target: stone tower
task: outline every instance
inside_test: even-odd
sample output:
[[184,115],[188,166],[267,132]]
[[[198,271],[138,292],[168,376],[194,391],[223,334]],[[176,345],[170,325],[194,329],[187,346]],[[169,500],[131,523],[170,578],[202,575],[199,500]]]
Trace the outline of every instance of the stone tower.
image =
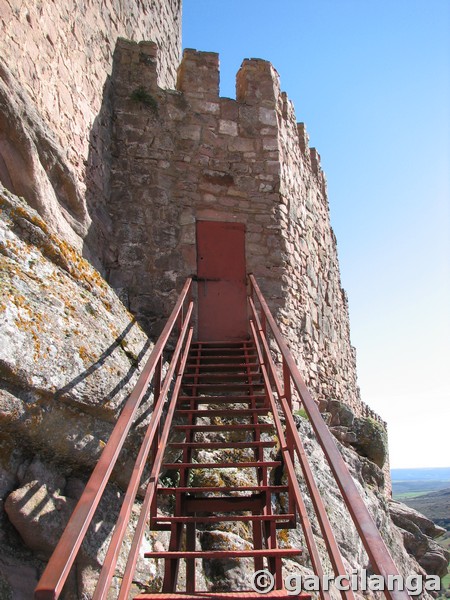
[[157,82],[158,55],[157,46],[119,41],[114,58],[112,104],[113,117],[111,194],[108,203],[112,226],[109,246],[103,260],[110,283],[129,303],[130,310],[139,317],[147,330],[159,329],[181,283],[188,275],[197,274],[196,223],[200,221],[240,223],[245,226],[246,270],[256,276],[300,364],[308,385],[314,390],[318,401],[342,400],[358,415],[365,415],[368,409],[361,403],[356,382],[355,352],[350,343],[347,298],[341,287],[335,237],[330,225],[325,179],[317,151],[309,147],[304,125],[296,121],[293,105],[280,89],[279,76],[270,63],[262,60],[245,60],[236,78],[237,100],[219,97],[218,54],[186,50],[179,68],[176,90],[163,90]]
[[347,297],[341,288],[335,238],[330,225],[325,179],[316,150],[310,147],[303,123],[297,123],[292,104],[281,89],[277,72],[267,61],[245,60],[236,78],[236,100],[219,97],[218,54],[186,50],[181,63],[181,0],[155,1],[144,7],[136,0],[103,3],[70,1],[63,5],[6,3],[2,16],[6,30],[1,42],[0,81],[1,117],[0,180],[11,192],[23,196],[41,215],[49,227],[78,249],[100,270],[151,336],[157,335],[184,278],[197,273],[197,221],[239,223],[245,230],[245,269],[256,276],[318,402],[326,411],[330,400],[341,400],[358,415],[378,418],[360,400],[356,379],[355,354],[350,342]]

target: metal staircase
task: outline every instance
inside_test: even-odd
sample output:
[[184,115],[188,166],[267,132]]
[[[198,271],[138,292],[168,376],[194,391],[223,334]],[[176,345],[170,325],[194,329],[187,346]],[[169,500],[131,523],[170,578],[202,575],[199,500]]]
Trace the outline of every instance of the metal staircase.
[[[180,450],[180,461],[163,464],[163,469],[177,472],[179,483],[177,487],[158,487],[158,494],[174,496],[174,516],[157,516],[154,511],[150,519],[150,529],[170,529],[170,542],[168,552],[150,553],[150,558],[164,558],[166,563],[163,593],[173,593],[177,587],[177,575],[180,559],[186,559],[186,592],[196,592],[195,559],[218,560],[253,558],[255,571],[267,568],[276,575],[276,587],[282,589],[281,559],[301,554],[301,549],[278,548],[276,532],[277,528],[290,528],[296,525],[296,514],[275,514],[272,509],[272,499],[282,493],[288,493],[289,485],[273,485],[274,470],[282,468],[283,462],[267,455],[278,445],[274,438],[275,428],[260,369],[256,349],[251,341],[228,343],[196,343],[191,348],[174,417],[177,422],[184,421],[173,428],[174,434],[181,433],[184,440],[170,443],[169,448]],[[246,522],[251,530],[252,548],[238,550],[203,550],[196,546],[197,532],[211,525],[217,526],[227,522]],[[224,470],[245,470],[245,477],[251,485],[216,485]],[[193,472],[204,484],[188,485]],[[185,527],[186,550],[180,551],[183,538],[183,527]],[[161,596],[144,594],[137,598],[144,600]],[[201,476],[206,470],[208,478]]]
[[[317,546],[296,473],[302,473],[335,576],[346,576],[345,567],[292,414],[291,398],[294,388],[301,400],[368,554],[373,572],[386,577],[398,573],[386,547],[311,396],[305,386],[254,278],[250,275],[249,316],[249,339],[230,342],[193,342],[191,280],[187,281],[172,314],[119,418],[116,426],[35,592],[36,600],[58,599],[114,466],[150,383],[153,387],[154,405],[102,568],[93,600],[111,598],[111,584],[139,487],[145,482],[145,494],[117,599],[128,600],[145,529],[170,531],[168,548],[144,554],[148,559],[164,560],[164,578],[161,593],[140,593],[134,600],[185,600],[222,598],[255,600],[262,596],[250,587],[228,591],[198,589],[196,578],[196,561],[209,561],[216,564],[251,559],[254,572],[266,569],[273,578],[274,590],[262,597],[280,598],[288,596],[283,580],[283,559],[299,557],[303,549],[288,547],[278,534],[279,530],[301,527],[309,560],[316,575],[323,579],[327,572]],[[248,535],[243,548],[224,548],[201,543],[205,532],[231,524],[245,523]],[[168,368],[163,370],[163,352],[169,341],[174,348]],[[283,364],[275,365],[268,340],[277,345]],[[385,591],[387,597],[397,600],[410,598],[406,591]],[[160,473],[170,473],[173,483],[162,485]],[[353,590],[340,591],[342,599],[353,600]],[[319,596],[324,600],[330,598],[329,592],[321,588]],[[180,589],[180,570],[184,573],[185,587]],[[295,597],[310,598],[310,594],[302,593]]]

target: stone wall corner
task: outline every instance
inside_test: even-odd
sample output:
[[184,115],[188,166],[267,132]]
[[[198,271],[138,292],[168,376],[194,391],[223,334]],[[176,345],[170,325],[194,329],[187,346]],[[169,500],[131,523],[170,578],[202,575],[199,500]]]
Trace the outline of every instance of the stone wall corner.
[[149,41],[134,42],[123,38],[118,38],[113,55],[113,81],[120,87],[114,91],[120,94],[121,89],[124,93],[142,88],[150,92],[155,92],[159,89],[158,82],[159,54],[159,49],[156,43]]
[[280,94],[280,82],[278,73],[270,62],[260,59],[245,59],[242,64],[236,76],[236,95],[237,101],[251,106],[258,105],[267,108],[275,108],[277,104]]

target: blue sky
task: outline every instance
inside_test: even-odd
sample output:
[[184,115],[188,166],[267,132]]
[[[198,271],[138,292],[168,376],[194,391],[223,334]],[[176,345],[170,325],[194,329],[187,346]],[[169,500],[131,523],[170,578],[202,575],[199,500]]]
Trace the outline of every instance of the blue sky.
[[294,103],[298,120],[306,123],[311,145],[318,149],[327,178],[332,224],[337,236],[342,282],[349,295],[352,343],[357,349],[358,377],[363,399],[388,421],[392,467],[426,467],[449,466],[450,385],[450,0],[235,0],[183,0],[183,46],[221,54],[221,95],[235,98],[235,75],[243,59],[254,57],[270,60],[280,74],[282,87]]

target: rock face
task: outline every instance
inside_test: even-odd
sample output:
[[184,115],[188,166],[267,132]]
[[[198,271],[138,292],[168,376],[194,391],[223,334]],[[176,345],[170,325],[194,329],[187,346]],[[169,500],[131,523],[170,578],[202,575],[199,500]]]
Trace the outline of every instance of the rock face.
[[[75,250],[49,231],[39,215],[20,199],[1,188],[0,253],[1,306],[0,323],[0,424],[3,433],[0,448],[0,482],[2,535],[0,539],[0,590],[6,590],[1,598],[30,599],[43,565],[42,560],[47,560],[73,509],[91,469],[98,459],[124,401],[153,345],[102,278]],[[94,524],[94,530],[104,532],[88,543],[82,554],[67,597],[82,598],[89,579],[88,573],[97,567],[104,553],[103,546],[111,531],[111,518],[122,492],[119,487],[112,485]],[[132,442],[121,455],[113,478],[120,484],[127,472],[128,456],[135,450]]]
[[2,211],[1,231],[2,253],[2,306],[0,342],[0,365],[2,377],[2,424],[19,434],[36,449],[42,445],[62,459],[69,461],[75,449],[86,457],[86,464],[93,464],[110,430],[110,424],[115,418],[136,377],[137,368],[151,345],[131,315],[123,307],[117,297],[95,270],[70,247],[50,232],[40,217],[25,204],[3,190],[1,195]]
[[[149,39],[158,43],[161,48],[161,59],[158,65],[158,81],[162,87],[174,87],[181,48],[181,0],[168,0],[143,3],[137,0],[108,0],[101,2],[72,0],[62,3],[41,2],[34,0],[25,4],[14,0],[1,0],[0,7],[2,30],[0,72],[0,80],[9,87],[13,79],[21,90],[25,100],[19,111],[26,114],[31,106],[46,125],[47,131],[59,149],[65,164],[71,166],[77,190],[69,210],[73,214],[67,215],[67,204],[62,201],[60,210],[56,207],[51,193],[41,195],[41,200],[47,202],[45,215],[33,202],[35,194],[31,189],[19,189],[17,173],[22,170],[23,162],[32,160],[24,174],[25,179],[44,182],[46,174],[50,176],[61,169],[61,164],[53,161],[39,140],[37,156],[29,147],[27,139],[39,134],[32,121],[25,116],[15,131],[17,120],[9,120],[8,114],[16,108],[17,100],[11,97],[11,105],[0,119],[0,182],[16,194],[23,195],[46,219],[51,211],[54,220],[62,221],[69,217],[64,225],[64,239],[73,243],[73,236],[79,236],[78,243],[85,238],[89,224],[85,217],[85,203],[89,202],[91,211],[100,210],[108,187],[107,150],[109,135],[108,108],[103,99],[103,88],[107,89],[113,51],[117,39],[121,36],[136,40]],[[96,250],[96,235],[91,231],[92,248]],[[56,186],[54,193],[60,202],[61,186]],[[30,167],[38,177],[29,179]],[[12,72],[5,78],[6,65]],[[4,110],[3,99],[0,114]]]
[[433,539],[442,535],[446,530],[436,525],[422,514],[407,506],[399,502],[392,501],[389,506],[389,509],[392,520],[402,533],[405,547],[409,554],[413,556],[427,573],[444,577],[447,573],[447,569],[450,557],[450,553],[433,541]]
[[4,63],[0,60],[0,182],[17,195],[23,196],[32,207],[36,209],[49,228],[54,232],[58,233],[68,242],[81,249],[82,245],[81,240],[87,235],[90,223],[85,200],[82,195],[74,171],[68,162],[64,152],[47,124],[42,120],[25,90],[18,85],[14,76]]

